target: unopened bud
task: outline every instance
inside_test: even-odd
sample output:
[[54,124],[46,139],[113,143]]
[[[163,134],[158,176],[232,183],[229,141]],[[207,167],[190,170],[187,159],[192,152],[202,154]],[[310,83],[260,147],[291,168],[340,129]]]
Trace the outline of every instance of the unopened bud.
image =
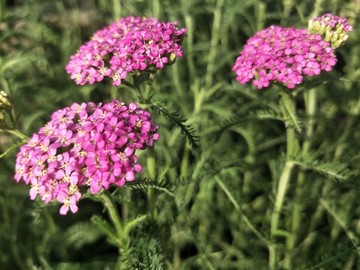
[[0,91],[0,109],[6,109],[4,110],[12,108],[13,103],[12,102],[10,98],[7,94],[6,92],[2,91]]
[[310,20],[308,24],[308,29],[309,33],[312,33],[321,34],[321,35],[325,33],[326,29],[319,21]]
[[168,65],[170,65],[174,64],[177,58],[176,54],[172,53],[169,55],[169,58]]
[[330,40],[332,44],[337,41],[339,40],[339,35],[334,32],[332,35],[331,40]]
[[335,49],[341,46],[344,42],[343,40],[339,40],[335,41],[333,44],[332,42],[332,47]]
[[348,38],[348,33],[353,31],[352,26],[348,23],[346,19],[339,16],[334,15],[330,13],[327,13],[320,17],[311,19],[309,22],[308,27],[310,33],[316,33],[322,35],[324,38],[324,40],[330,42],[332,47],[336,48],[343,44]]
[[332,32],[326,32],[325,35],[324,40],[328,42],[331,42],[332,36]]

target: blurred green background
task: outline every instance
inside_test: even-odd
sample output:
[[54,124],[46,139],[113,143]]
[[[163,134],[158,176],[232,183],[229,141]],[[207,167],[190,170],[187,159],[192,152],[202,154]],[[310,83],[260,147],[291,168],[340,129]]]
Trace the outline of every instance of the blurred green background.
[[[309,19],[327,12],[346,17],[355,28],[346,45],[337,51],[338,63],[334,72],[320,80],[312,80],[305,88],[314,85],[318,92],[318,112],[310,159],[327,165],[326,169],[308,173],[300,198],[302,203],[301,212],[302,221],[294,255],[294,269],[360,269],[359,252],[356,248],[360,240],[359,177],[360,121],[360,29],[359,25],[360,5],[359,0],[282,0],[178,0],[122,0],[67,0],[63,1],[31,0],[0,0],[0,89],[6,91],[13,99],[20,129],[30,136],[49,120],[51,112],[75,102],[110,100],[111,82],[79,87],[66,74],[65,67],[71,55],[99,29],[119,18],[131,15],[153,17],[163,21],[177,21],[180,27],[186,27],[188,36],[183,42],[184,56],[173,65],[161,71],[152,86],[156,97],[169,107],[181,112],[198,134],[202,152],[192,151],[177,127],[171,124],[159,115],[153,114],[154,122],[160,123],[161,139],[154,148],[157,168],[156,179],[174,192],[174,197],[158,189],[144,188],[135,189],[125,188],[117,193],[119,205],[127,210],[130,216],[149,214],[149,220],[133,232],[133,259],[128,269],[232,269],[268,269],[268,245],[249,227],[248,220],[265,239],[269,229],[269,219],[280,169],[283,163],[281,157],[286,146],[283,123],[269,119],[264,112],[274,107],[278,100],[276,93],[267,89],[259,91],[248,85],[239,85],[231,68],[247,39],[260,30],[273,24],[306,28]],[[95,214],[106,216],[101,205],[88,199],[81,200],[79,213],[60,217],[57,204],[45,205],[39,201],[30,201],[28,194],[29,187],[13,181],[16,149],[0,160],[0,269],[115,269],[118,256],[116,248],[106,241],[105,237],[89,220]],[[0,153],[6,151],[17,139],[6,133],[0,133]],[[285,228],[289,226],[293,205],[289,201],[282,219]],[[128,89],[119,87],[123,101],[130,102]],[[260,109],[266,109],[251,120],[239,120]],[[304,102],[298,99],[300,116],[304,115]],[[351,171],[349,178],[338,176],[339,171]],[[144,165],[143,178],[151,176]],[[139,157],[146,164],[147,152]],[[289,198],[295,195],[290,186]],[[149,192],[155,194],[149,199]]]

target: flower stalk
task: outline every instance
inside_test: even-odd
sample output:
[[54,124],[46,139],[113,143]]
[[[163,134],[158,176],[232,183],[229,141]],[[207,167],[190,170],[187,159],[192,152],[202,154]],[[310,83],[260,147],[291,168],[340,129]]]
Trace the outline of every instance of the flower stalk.
[[[278,183],[274,206],[273,211],[271,217],[271,226],[270,231],[271,239],[273,242],[269,249],[269,269],[276,269],[279,255],[277,246],[276,241],[277,236],[281,235],[285,235],[286,239],[288,236],[287,232],[284,234],[279,228],[280,218],[282,209],[291,177],[294,166],[297,163],[293,160],[295,159],[298,152],[299,145],[298,141],[296,137],[294,123],[298,121],[296,117],[296,107],[294,97],[290,92],[280,90],[280,106],[282,110],[284,116],[284,120],[286,128],[286,139],[287,143],[286,154],[286,159],[284,167]],[[301,126],[298,122],[296,125]]]
[[[108,235],[108,237],[114,241],[119,248],[120,253],[123,254],[127,254],[129,247],[130,243],[128,235],[125,234],[124,226],[122,224],[121,218],[120,218],[116,204],[113,199],[111,194],[106,190],[105,190],[99,194],[99,197],[105,207],[114,226],[115,230],[115,234],[116,238],[114,240],[114,235]],[[106,231],[104,232],[108,234]]]

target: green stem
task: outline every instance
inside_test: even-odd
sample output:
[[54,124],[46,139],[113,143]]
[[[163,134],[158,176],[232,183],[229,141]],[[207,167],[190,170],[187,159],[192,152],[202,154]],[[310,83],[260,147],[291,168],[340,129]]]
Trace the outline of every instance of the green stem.
[[[295,191],[294,205],[293,210],[291,224],[291,230],[288,238],[287,239],[286,248],[285,261],[284,265],[285,269],[292,269],[293,260],[294,254],[293,255],[294,250],[298,237],[301,221],[301,217],[303,194],[303,189],[306,175],[304,171],[301,171],[298,176]],[[308,154],[311,147],[311,141],[314,133],[315,117],[317,109],[317,93],[315,89],[312,89],[304,93],[305,105],[308,120],[305,138],[302,148],[302,157],[304,157]]]
[[160,1],[158,0],[153,0],[152,3],[152,14],[154,15],[151,15],[155,18],[160,18],[160,7],[161,9]]
[[[156,171],[155,154],[153,149],[149,147],[148,152],[149,154],[147,160],[147,165],[148,175],[151,180],[154,180],[156,177]],[[157,216],[156,208],[153,207],[154,203],[155,203],[156,197],[154,196],[154,192],[152,188],[148,188],[147,193],[147,206],[149,213],[153,214],[152,215],[152,218],[156,220]]]
[[121,1],[117,0],[113,0],[112,3],[112,8],[113,6],[112,12],[115,19],[117,19],[121,17],[122,10],[121,5]]
[[304,157],[309,151],[311,146],[311,142],[314,132],[315,121],[315,117],[317,109],[317,93],[315,89],[312,89],[307,92],[304,93],[305,103],[307,116],[308,118],[308,122],[305,139],[302,149],[302,156]]
[[284,118],[286,129],[286,139],[287,143],[286,158],[288,160],[292,160],[296,157],[298,150],[298,143],[295,132],[296,130],[300,132],[300,125],[297,118],[296,111],[295,97],[291,93],[286,90],[281,89],[279,92],[281,100],[280,101],[280,106],[282,110]]
[[[271,232],[270,230],[272,240],[274,241],[276,236],[280,234],[278,231],[279,227],[280,215],[288,185],[295,162],[291,161],[287,161],[283,169],[279,182],[274,207],[271,218]],[[269,250],[269,265],[271,270],[276,269],[277,257],[278,257],[276,244],[273,244]]]
[[323,3],[324,5],[324,0],[315,0],[314,2],[314,6],[312,10],[312,12],[310,16],[310,18],[313,18],[319,16],[319,13],[320,15],[322,8]]
[[[298,143],[295,132],[295,126],[300,132],[300,125],[297,119],[296,112],[295,99],[291,92],[286,90],[280,89],[280,107],[283,113],[286,129],[286,139],[287,143],[286,156],[286,161],[281,175],[278,184],[274,206],[271,218],[271,228],[270,233],[273,244],[269,248],[269,269],[276,269],[277,262],[279,257],[277,245],[275,240],[276,236],[284,235],[284,232],[280,231],[279,228],[280,216],[286,194],[288,185],[291,177],[293,167],[296,163],[295,159],[298,151]],[[288,237],[287,233],[285,237]]]
[[29,139],[29,137],[25,134],[19,130],[15,129],[5,129],[4,131],[16,136],[17,137],[24,141]]
[[295,5],[295,1],[293,0],[284,0],[282,1],[283,3],[283,13],[282,17],[284,18],[288,18],[290,14],[292,9]]
[[295,129],[292,127],[287,127],[286,131],[287,143],[287,150],[286,154],[287,160],[290,160],[294,158],[296,151],[296,142]]
[[189,154],[190,150],[188,145],[186,144],[184,144],[184,151],[182,160],[181,165],[180,174],[180,178],[186,178],[188,172],[189,158]]
[[220,33],[222,33],[221,28],[222,13],[222,9],[224,4],[224,0],[219,0],[216,2],[216,6],[214,12],[214,17],[211,36],[210,46],[210,50],[209,50],[207,63],[208,63],[206,72],[205,83],[205,89],[209,89],[211,87],[213,80],[213,76],[215,65],[216,57],[218,52],[218,48],[217,47],[220,37]]
[[111,196],[111,194],[106,190],[105,190],[99,195],[104,205],[107,210],[111,220],[115,228],[118,239],[117,243],[120,249],[121,253],[127,253],[129,246],[129,240],[127,235],[126,235],[123,227],[121,221],[116,204]]
[[[189,81],[190,83],[194,82],[194,79],[196,75],[196,69],[194,61],[193,36],[193,21],[192,17],[187,10],[186,11],[184,7],[184,16],[185,24],[187,31],[186,45],[187,47],[187,54],[186,58],[189,71]],[[182,1],[180,2],[184,2],[186,1]]]

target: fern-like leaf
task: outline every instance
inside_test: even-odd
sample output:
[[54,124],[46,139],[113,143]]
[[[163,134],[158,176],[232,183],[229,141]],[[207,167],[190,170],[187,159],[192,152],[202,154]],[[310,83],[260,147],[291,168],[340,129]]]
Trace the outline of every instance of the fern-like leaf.
[[320,257],[316,258],[311,262],[307,263],[307,267],[306,270],[315,270],[330,269],[335,269],[334,266],[340,262],[342,260],[356,251],[356,249],[353,245],[349,245],[349,243],[338,243],[340,244],[331,246],[331,250],[328,251],[321,255]]
[[83,221],[85,222],[80,222],[76,223],[73,225],[68,229],[67,230],[65,234],[65,242],[67,246],[70,246],[79,249],[84,245],[93,243],[96,241],[103,235],[99,229],[95,224],[91,223],[88,221]]
[[162,270],[166,269],[164,262],[164,256],[163,258],[161,247],[157,241],[153,239],[147,240],[141,239],[143,240],[138,241],[135,248],[133,249],[134,253],[129,259],[131,260],[131,269],[157,270]]
[[250,113],[250,116],[255,119],[262,120],[275,120],[282,121],[284,120],[282,115],[280,115],[280,113],[272,109],[268,108],[266,109],[261,110],[257,110],[253,113]]
[[182,133],[185,135],[193,149],[197,149],[199,148],[198,143],[199,137],[195,135],[194,136],[195,131],[196,130],[192,127],[188,125],[184,124],[185,123],[187,119],[184,118],[179,112],[175,111],[171,111],[166,108],[163,104],[155,102],[151,102],[149,106],[159,114],[162,115],[171,122],[179,127]]
[[170,196],[174,197],[173,189],[172,191],[173,187],[171,184],[167,183],[164,181],[151,180],[147,178],[144,178],[144,179],[133,182],[128,182],[126,185],[127,188],[133,189],[148,190],[146,189],[151,188],[164,192]]
[[331,179],[342,181],[346,181],[350,179],[352,175],[352,171],[348,169],[348,165],[343,163],[321,163],[318,161],[312,161],[314,162],[301,163],[305,168],[311,170]]

